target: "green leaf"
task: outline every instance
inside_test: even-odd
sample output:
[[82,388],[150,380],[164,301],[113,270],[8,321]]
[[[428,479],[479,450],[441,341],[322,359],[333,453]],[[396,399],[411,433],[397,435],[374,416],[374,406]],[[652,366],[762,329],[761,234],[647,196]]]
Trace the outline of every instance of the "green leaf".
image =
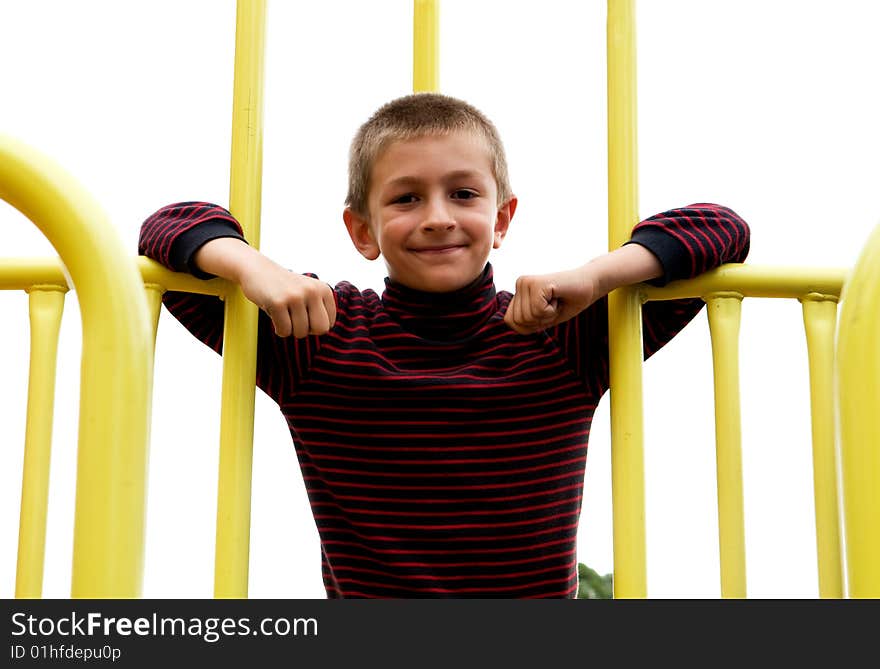
[[610,573],[602,576],[592,569],[582,563],[578,563],[578,599],[609,599],[613,598],[613,577]]

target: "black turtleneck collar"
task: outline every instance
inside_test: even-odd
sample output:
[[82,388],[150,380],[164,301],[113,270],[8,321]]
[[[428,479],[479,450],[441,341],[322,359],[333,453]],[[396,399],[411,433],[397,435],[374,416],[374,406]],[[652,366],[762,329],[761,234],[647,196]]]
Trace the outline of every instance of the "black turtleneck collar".
[[475,333],[495,312],[495,290],[492,267],[488,262],[483,271],[473,282],[458,290],[444,293],[436,293],[417,290],[385,278],[386,289],[381,297],[385,311],[408,331],[424,338],[447,341],[463,339]]

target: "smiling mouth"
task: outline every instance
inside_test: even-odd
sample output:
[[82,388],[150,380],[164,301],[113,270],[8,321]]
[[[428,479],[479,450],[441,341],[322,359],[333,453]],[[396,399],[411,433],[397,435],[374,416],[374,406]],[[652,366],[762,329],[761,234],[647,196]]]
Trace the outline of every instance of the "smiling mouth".
[[464,245],[445,245],[441,246],[411,249],[414,253],[433,255],[435,254],[440,255],[454,252],[465,247]]

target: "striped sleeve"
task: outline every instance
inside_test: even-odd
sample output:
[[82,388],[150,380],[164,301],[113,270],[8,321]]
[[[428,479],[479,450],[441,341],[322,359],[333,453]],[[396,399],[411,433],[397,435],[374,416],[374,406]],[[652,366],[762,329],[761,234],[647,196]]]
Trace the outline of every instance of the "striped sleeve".
[[[663,275],[650,283],[661,286],[673,280],[692,278],[725,263],[742,263],[748,254],[750,239],[748,224],[731,209],[716,204],[700,203],[663,212],[644,220],[634,228],[630,243],[638,243],[654,253],[663,267]],[[608,323],[607,298],[602,298],[570,320],[555,327],[548,333],[557,343],[591,393],[598,397],[607,390],[609,383]],[[648,358],[668,342],[694,318],[705,303],[700,298],[647,302],[642,308],[644,358]]]
[[141,255],[145,255],[174,271],[182,272],[187,271],[202,279],[212,277],[193,266],[192,257],[203,244],[212,239],[223,237],[233,237],[244,240],[241,227],[234,217],[224,208],[208,202],[190,201],[164,206],[145,220],[141,227],[138,250]]
[[634,229],[629,243],[637,243],[651,250],[659,258],[665,273],[650,283],[661,286],[673,280],[692,278],[723,264],[744,262],[749,250],[750,234],[748,224],[732,210],[717,204],[703,203],[659,213],[641,222]]
[[[145,220],[141,227],[138,252],[149,257],[171,270],[188,272],[200,278],[208,278],[212,276],[196,268],[192,261],[195,251],[208,241],[222,237],[235,237],[244,240],[240,225],[228,211],[220,206],[204,202],[183,202],[163,207]],[[319,346],[319,338],[312,336],[302,339],[276,337],[270,318],[261,310],[258,319],[257,364],[257,385],[278,403],[288,395],[308,371],[308,367]],[[223,352],[224,303],[215,296],[169,291],[163,295],[163,303],[172,315],[201,341],[218,353]]]

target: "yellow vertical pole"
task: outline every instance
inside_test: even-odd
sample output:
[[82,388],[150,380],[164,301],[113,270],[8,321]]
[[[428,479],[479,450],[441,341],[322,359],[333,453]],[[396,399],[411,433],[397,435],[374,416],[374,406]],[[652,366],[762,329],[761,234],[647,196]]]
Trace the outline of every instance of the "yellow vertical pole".
[[834,332],[837,320],[837,297],[811,294],[801,299],[808,352],[810,376],[814,497],[819,593],[821,598],[841,598],[843,594],[843,577],[841,553],[834,425],[834,395],[833,391],[834,371]]
[[144,285],[150,319],[150,323],[152,330],[152,337],[154,352],[162,301],[162,296],[164,292],[164,287],[152,283],[148,283]]
[[439,90],[439,0],[414,0],[413,59],[413,92],[435,92]]
[[880,598],[880,478],[880,420],[876,409],[880,406],[880,301],[880,224],[873,230],[843,291],[838,336],[837,356],[838,376],[837,383],[840,432],[848,593],[854,598]]
[[[246,299],[239,288],[234,287],[226,299],[220,433],[220,451],[215,558],[215,598],[246,598],[248,590],[248,579],[256,357],[257,307]],[[246,238],[254,248],[259,248],[263,135],[263,77],[266,0],[237,0],[230,186],[230,211],[241,224]]]
[[[647,593],[646,564],[642,388],[641,300],[635,287],[625,287],[612,292],[608,299],[610,363],[614,574],[614,596],[622,598],[645,597]],[[619,248],[629,237],[638,217],[635,1],[631,0],[607,0],[607,68],[609,225],[609,250]]]
[[718,498],[721,593],[724,598],[746,598],[746,574],[741,442],[741,422],[739,381],[738,342],[742,296],[734,293],[717,293],[706,299],[712,344],[714,375],[716,442],[716,459]]
[[21,499],[17,569],[15,596],[19,598],[40,598],[42,593],[49,483],[58,339],[66,289],[55,286],[35,286],[29,290],[30,340],[30,361],[24,460]]

